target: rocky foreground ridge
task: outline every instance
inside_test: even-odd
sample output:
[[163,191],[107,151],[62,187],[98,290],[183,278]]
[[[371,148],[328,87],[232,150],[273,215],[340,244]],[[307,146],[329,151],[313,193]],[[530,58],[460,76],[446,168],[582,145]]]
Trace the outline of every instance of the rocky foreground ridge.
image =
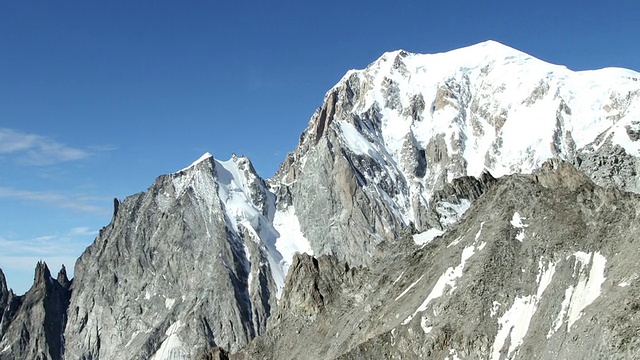
[[0,359],[137,359],[254,358],[293,359],[446,358],[450,359],[555,358],[638,358],[637,251],[640,135],[640,74],[623,68],[578,72],[544,62],[492,41],[445,53],[425,55],[397,51],[385,54],[365,69],[349,71],[328,93],[301,136],[298,145],[271,179],[262,179],[245,156],[220,161],[207,154],[183,170],[159,177],[147,191],[114,203],[114,217],[76,262],[74,280],[68,281],[64,268],[55,280],[44,263],[37,264],[34,286],[24,296],[13,295],[0,271]]

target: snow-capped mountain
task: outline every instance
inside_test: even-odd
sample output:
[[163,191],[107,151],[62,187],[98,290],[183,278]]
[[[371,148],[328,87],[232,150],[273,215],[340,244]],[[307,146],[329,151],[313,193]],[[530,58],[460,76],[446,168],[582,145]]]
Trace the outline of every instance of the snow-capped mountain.
[[486,170],[496,177],[514,173],[530,173],[550,158],[559,158],[574,163],[600,184],[638,192],[640,187],[636,174],[640,169],[637,158],[640,153],[640,74],[626,69],[609,69],[575,72],[561,66],[550,64],[496,42],[488,42],[440,54],[412,54],[402,51],[388,52],[364,69],[350,71],[327,93],[322,107],[314,114],[295,151],[289,156],[271,182],[281,194],[282,201],[295,204],[303,231],[317,254],[332,253],[353,263],[367,263],[377,243],[397,237],[398,229],[411,223],[419,230],[444,230],[454,223],[470,204],[464,196],[434,203],[433,196],[454,179],[464,176],[478,177]]
[[129,197],[117,205],[117,210],[111,224],[102,230],[96,241],[78,260],[70,308],[75,310],[70,316],[66,331],[66,355],[72,358],[126,358],[130,354],[155,359],[192,358],[204,352],[213,344],[235,351],[266,329],[266,322],[284,286],[284,278],[294,252],[312,252],[299,230],[291,208],[276,212],[275,196],[256,173],[249,159],[233,155],[228,161],[219,161],[207,153],[185,168],[173,174],[160,176],[147,192]]
[[[484,268],[491,267],[497,273],[486,293],[497,298],[476,307],[478,328],[483,330],[482,340],[469,348],[479,354],[512,357],[534,342],[525,337],[527,331],[512,323],[521,308],[536,312],[554,273],[564,267],[565,286],[586,300],[572,306],[572,295],[548,304],[549,313],[563,314],[546,333],[554,341],[568,333],[594,299],[581,295],[591,283],[585,269],[596,269],[595,277],[609,276],[597,253],[615,260],[615,251],[598,242],[558,245],[554,232],[543,227],[546,208],[529,204],[531,199],[556,207],[554,195],[582,201],[579,216],[564,207],[557,213],[571,217],[571,230],[587,224],[592,231],[604,222],[600,208],[588,202],[599,201],[615,210],[616,195],[632,205],[634,197],[620,191],[640,192],[640,74],[623,68],[576,72],[561,66],[549,64],[501,44],[491,41],[445,53],[425,55],[396,51],[385,54],[364,69],[350,71],[326,94],[322,106],[314,113],[295,150],[289,154],[271,180],[260,179],[248,158],[233,156],[225,162],[206,154],[184,169],[158,178],[147,191],[115,202],[114,217],[77,261],[68,308],[64,314],[50,306],[18,307],[22,300],[0,286],[0,360],[40,350],[42,358],[95,359],[125,358],[178,359],[194,358],[218,346],[236,353],[257,336],[267,334],[252,350],[286,354],[286,349],[308,350],[318,345],[325,357],[379,351],[398,334],[409,343],[396,354],[446,354],[434,347],[451,333],[436,314],[447,309],[454,318],[465,305],[448,295],[458,286],[483,280]],[[26,337],[13,330],[17,319],[47,319],[47,314],[66,323],[62,343],[49,341],[53,335]],[[330,338],[324,331],[335,326],[353,330],[352,335],[334,335],[341,340],[329,349],[320,344],[290,344],[285,338],[307,335],[315,339]],[[571,164],[597,184],[618,189],[606,192],[573,171],[557,172],[563,176],[535,174],[556,171],[558,160]],[[491,214],[501,195],[522,198],[500,205],[500,216]],[[436,329],[428,351],[412,345],[423,343],[431,328]],[[321,318],[320,334],[301,329],[302,324],[310,324]],[[512,279],[518,262],[529,264],[517,270],[539,274]],[[503,249],[499,237],[507,233],[518,242]],[[465,213],[480,201],[471,221],[459,223]],[[471,257],[476,276],[461,279]],[[638,275],[629,269],[619,279],[635,279]],[[628,263],[628,259],[607,261],[607,267]],[[371,310],[379,309],[381,317],[373,323]],[[510,179],[509,175],[536,173],[530,177]],[[592,190],[566,195],[578,186]],[[538,237],[526,226],[539,224]],[[460,343],[476,341],[460,333]],[[536,246],[519,248],[525,238]],[[612,229],[600,236],[617,238]],[[64,278],[58,282],[65,290],[70,286]],[[472,303],[473,291],[462,300]],[[498,184],[488,200],[481,199]],[[501,307],[488,310],[495,299]],[[421,296],[415,288],[435,295]],[[48,301],[32,296],[36,303]],[[563,227],[559,219],[552,227]],[[394,302],[384,297],[393,293]]]

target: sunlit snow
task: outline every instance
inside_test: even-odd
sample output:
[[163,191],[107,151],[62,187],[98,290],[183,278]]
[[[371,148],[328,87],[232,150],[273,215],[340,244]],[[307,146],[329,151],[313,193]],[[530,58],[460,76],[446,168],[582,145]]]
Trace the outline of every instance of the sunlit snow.
[[164,341],[161,343],[160,347],[150,359],[153,360],[174,360],[189,359],[189,353],[182,342],[177,333],[179,328],[183,326],[182,321],[178,320],[170,326],[165,333],[166,337]]
[[[625,103],[625,95],[640,92],[637,72],[621,69],[606,69],[574,72],[565,67],[547,63],[492,40],[472,46],[439,54],[411,54],[398,51],[388,52],[365,69],[349,71],[331,91],[349,85],[354,94],[344,118],[338,118],[331,124],[341,136],[344,146],[356,154],[372,157],[385,173],[387,183],[398,186],[395,191],[382,195],[390,211],[400,213],[405,223],[416,221],[412,202],[418,199],[425,206],[433,192],[433,180],[442,177],[449,182],[460,176],[479,176],[487,170],[495,177],[516,173],[530,173],[550,158],[570,159],[580,149],[592,144],[601,133],[631,154],[640,155],[640,141],[630,141],[625,128],[640,128],[635,122],[640,115],[639,102]],[[444,162],[430,162],[424,175],[415,174],[410,161],[408,169],[405,164],[413,155],[406,152],[408,143],[424,152],[437,146],[445,157]],[[459,220],[459,216],[449,216],[446,209],[438,209],[445,227]],[[415,107],[417,98],[425,103],[418,112]],[[375,126],[354,119],[372,119]],[[522,230],[516,238],[523,242],[525,234]]]
[[301,230],[299,221],[296,215],[294,206],[290,206],[283,210],[276,211],[273,221],[273,225],[279,234],[275,244],[276,248],[282,256],[282,265],[284,274],[286,274],[293,258],[296,253],[305,253],[313,255],[313,251],[309,242],[304,235]]
[[526,224],[525,225],[523,221],[527,218],[521,217],[521,215],[517,212],[515,212],[510,222],[513,227],[516,228],[521,229],[517,235],[516,234],[516,239],[522,243],[525,237],[525,233],[524,228],[530,226]]
[[449,293],[455,290],[456,286],[456,280],[462,276],[466,261],[469,260],[474,253],[476,249],[473,245],[464,248],[461,255],[461,263],[455,267],[450,267],[439,277],[428,296],[419,307],[415,310],[413,314],[407,317],[402,323],[404,325],[408,324],[413,318],[417,314],[426,310],[430,302],[444,295],[446,290]]
[[396,301],[400,299],[403,296],[410,290],[422,279],[424,275],[423,274],[420,278],[407,287],[406,289],[395,298]]
[[175,301],[175,299],[170,298],[166,298],[165,301],[165,306],[168,310],[169,309],[174,305]]
[[437,237],[443,234],[445,232],[443,231],[435,228],[431,228],[424,232],[418,234],[414,234],[413,236],[413,240],[415,244],[420,245],[425,245],[429,243],[435,239]]
[[574,267],[574,279],[577,275],[578,281],[576,285],[570,285],[565,291],[560,311],[557,315],[546,337],[551,338],[553,334],[562,328],[566,319],[567,329],[570,333],[572,325],[583,315],[583,310],[599,297],[601,293],[601,288],[605,280],[605,276],[606,258],[597,252],[593,253],[587,253],[579,251],[572,255],[575,260]]
[[540,259],[537,280],[538,286],[536,294],[516,297],[512,305],[498,320],[499,329],[493,343],[491,358],[497,360],[501,358],[501,351],[507,339],[509,339],[509,346],[505,357],[510,358],[511,356],[522,343],[528,331],[530,323],[537,309],[543,294],[553,277],[556,265],[552,262],[545,265]]

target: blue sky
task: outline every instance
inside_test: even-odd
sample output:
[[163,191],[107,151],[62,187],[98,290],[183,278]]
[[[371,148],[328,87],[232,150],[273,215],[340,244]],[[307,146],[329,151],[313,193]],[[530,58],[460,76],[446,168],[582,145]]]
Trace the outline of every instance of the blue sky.
[[55,273],[64,262],[71,271],[76,258],[110,220],[113,200],[147,189],[158,175],[179,170],[207,151],[225,161],[234,153],[248,155],[261,175],[271,177],[286,153],[292,150],[314,110],[320,106],[325,92],[349,69],[364,67],[385,52],[398,49],[424,53],[440,52],[493,39],[550,62],[578,70],[617,66],[640,70],[640,27],[636,24],[640,6],[636,1],[603,2],[579,1],[494,1],[489,4],[473,1],[424,2],[356,1],[303,2],[299,1],[101,1],[30,1],[0,1],[0,264],[15,292],[22,293],[30,287],[37,259],[46,260]]

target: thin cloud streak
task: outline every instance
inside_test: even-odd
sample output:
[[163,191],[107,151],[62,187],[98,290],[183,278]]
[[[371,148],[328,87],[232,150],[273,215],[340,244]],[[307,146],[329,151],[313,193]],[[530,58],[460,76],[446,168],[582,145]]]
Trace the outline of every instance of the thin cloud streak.
[[14,288],[18,293],[23,293],[30,287],[33,271],[37,262],[43,260],[47,263],[53,275],[65,264],[68,274],[72,278],[74,271],[74,265],[77,259],[97,235],[98,230],[92,230],[88,227],[75,227],[61,234],[45,235],[30,239],[17,240],[4,238],[0,234],[0,267],[5,273],[9,286]]
[[24,240],[11,240],[0,236],[0,246],[3,250],[3,255],[7,257],[18,256],[33,256],[37,257],[60,256],[77,256],[98,234],[98,230],[92,230],[88,227],[75,227],[62,234],[45,235],[30,239]]
[[87,212],[99,215],[108,215],[111,210],[105,207],[92,204],[87,202],[89,199],[83,196],[72,196],[51,192],[45,192],[25,190],[21,190],[8,187],[0,187],[0,198],[7,198],[31,201],[43,203],[60,208],[67,209],[79,212]]
[[70,147],[54,140],[40,135],[23,133],[12,129],[4,128],[0,128],[0,154],[15,154],[17,162],[23,165],[44,166],[68,161],[79,160],[87,157],[91,154],[84,150]]

